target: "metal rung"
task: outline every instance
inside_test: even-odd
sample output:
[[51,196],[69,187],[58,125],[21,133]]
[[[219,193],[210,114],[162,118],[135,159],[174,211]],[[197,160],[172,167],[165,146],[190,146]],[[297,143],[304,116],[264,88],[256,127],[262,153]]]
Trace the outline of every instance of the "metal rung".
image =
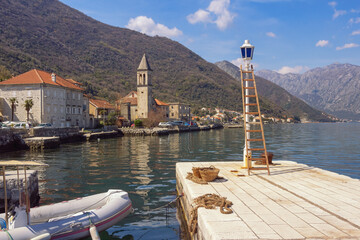
[[244,87],[244,89],[255,89],[255,87]]
[[249,122],[246,124],[262,124],[259,122]]
[[251,151],[265,151],[265,149],[263,148],[254,148],[250,149],[247,150]]
[[255,115],[260,113],[258,112],[245,112],[245,114]]
[[257,106],[257,104],[255,103],[245,103],[245,106]]
[[243,81],[254,81],[254,79],[243,79]]
[[245,95],[245,97],[256,97],[256,95]]
[[263,141],[263,139],[248,139],[246,140],[252,142],[257,141]]
[[242,71],[242,73],[252,73],[254,71]]
[[262,130],[246,130],[246,132],[262,132]]

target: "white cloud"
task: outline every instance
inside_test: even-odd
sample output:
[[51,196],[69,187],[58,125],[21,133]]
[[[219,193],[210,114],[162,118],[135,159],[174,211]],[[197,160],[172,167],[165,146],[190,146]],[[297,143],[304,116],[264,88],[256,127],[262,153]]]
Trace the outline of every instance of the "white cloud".
[[196,12],[187,16],[188,23],[195,24],[200,22],[204,23],[208,23],[207,22],[216,24],[219,29],[221,30],[225,30],[232,22],[235,16],[235,14],[230,12],[228,9],[230,4],[230,0],[212,0],[206,10],[200,9]]
[[266,35],[270,37],[275,38],[276,36],[276,34],[272,32],[267,32]]
[[351,18],[349,21],[350,24],[354,23],[358,24],[356,23],[360,23],[360,17],[356,17],[358,18]]
[[341,50],[349,48],[352,48],[359,47],[359,45],[354,43],[347,43],[349,44],[345,44],[345,45],[340,47],[336,47],[336,50]]
[[344,15],[348,12],[345,10],[338,10],[334,9],[333,19],[335,19],[340,16],[343,15]]
[[302,73],[310,69],[309,67],[305,66],[294,66],[296,67],[283,66],[282,68],[276,71],[277,72],[281,74],[294,73]]
[[328,45],[329,43],[329,41],[327,40],[320,40],[316,43],[316,47],[324,47]]
[[192,24],[194,24],[200,22],[206,23],[207,22],[211,22],[210,12],[200,9],[198,11],[193,14],[188,15],[187,18],[188,22]]
[[351,13],[360,13],[360,10],[355,9],[351,9]]
[[335,19],[340,16],[343,15],[344,15],[348,12],[345,10],[338,10],[335,8],[337,4],[337,2],[333,1],[332,2],[328,2],[328,3],[334,10],[333,19]]
[[334,1],[327,3],[332,7],[334,7],[338,4]]
[[163,24],[155,23],[153,19],[145,16],[139,16],[135,18],[131,18],[126,26],[127,28],[152,36],[156,36],[154,35],[169,37],[174,37],[182,35],[182,31],[181,31],[175,27],[171,29],[164,25]]
[[353,31],[351,35],[354,35],[352,36],[356,35],[360,35],[360,30],[355,30],[357,31]]

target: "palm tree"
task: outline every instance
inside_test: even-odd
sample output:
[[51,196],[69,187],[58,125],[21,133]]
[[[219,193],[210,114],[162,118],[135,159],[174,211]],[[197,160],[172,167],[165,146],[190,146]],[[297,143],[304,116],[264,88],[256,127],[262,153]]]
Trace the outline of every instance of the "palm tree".
[[17,99],[13,97],[14,98],[10,98],[9,100],[11,104],[12,115],[11,116],[11,121],[13,121],[15,108],[16,107]]
[[105,126],[105,116],[107,111],[104,109],[103,109],[99,111],[99,115],[102,115],[103,119],[103,126]]
[[32,99],[28,99],[30,100],[25,100],[25,104],[24,105],[25,109],[27,112],[27,122],[29,122],[29,112],[33,106],[33,102]]

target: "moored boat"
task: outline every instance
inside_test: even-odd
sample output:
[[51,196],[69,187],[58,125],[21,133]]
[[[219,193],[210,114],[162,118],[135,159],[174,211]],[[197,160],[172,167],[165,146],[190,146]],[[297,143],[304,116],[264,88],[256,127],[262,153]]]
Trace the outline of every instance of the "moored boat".
[[[113,189],[106,192],[75,199],[54,204],[31,208],[29,199],[28,186],[26,172],[27,167],[34,167],[47,166],[46,164],[30,161],[1,161],[0,166],[2,166],[5,213],[0,214],[0,240],[4,239],[17,240],[34,240],[57,239],[78,239],[90,236],[95,240],[99,240],[98,232],[103,231],[112,226],[127,216],[133,211],[132,204],[127,192],[121,190]],[[19,204],[14,210],[10,211],[8,207],[6,175],[5,172],[6,167],[17,168],[17,184],[19,195]],[[21,190],[19,175],[19,167],[24,167],[25,185]]]
[[[78,239],[90,236],[90,227],[95,226],[98,232],[105,230],[120,221],[132,212],[132,204],[126,192],[121,190],[110,190],[107,192],[93,195],[68,201],[58,203],[39,207],[31,208],[29,219],[31,224],[26,224],[26,220],[27,216],[25,210],[21,208],[16,208],[16,212],[13,221],[10,217],[9,224],[9,230],[0,232],[0,239],[28,240],[31,239]],[[4,214],[0,214],[0,218],[5,218]]]

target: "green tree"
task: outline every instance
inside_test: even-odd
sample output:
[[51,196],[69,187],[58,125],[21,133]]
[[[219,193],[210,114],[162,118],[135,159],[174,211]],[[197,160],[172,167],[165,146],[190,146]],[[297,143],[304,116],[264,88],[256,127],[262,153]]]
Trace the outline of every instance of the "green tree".
[[5,66],[0,65],[0,82],[1,82],[10,78],[12,77],[10,76],[12,76],[10,71],[9,70],[5,68]]
[[103,109],[99,111],[99,115],[102,115],[103,119],[102,125],[105,126],[105,118],[107,111],[104,109]]
[[34,104],[33,103],[32,99],[28,99],[30,100],[25,100],[25,104],[24,105],[25,109],[27,112],[27,122],[29,122],[29,113]]
[[11,121],[13,121],[15,108],[16,107],[16,103],[18,102],[16,98],[10,98],[9,100],[11,104],[12,115],[11,116]]
[[135,119],[134,122],[135,127],[142,127],[143,125],[143,124],[142,120],[138,119]]

